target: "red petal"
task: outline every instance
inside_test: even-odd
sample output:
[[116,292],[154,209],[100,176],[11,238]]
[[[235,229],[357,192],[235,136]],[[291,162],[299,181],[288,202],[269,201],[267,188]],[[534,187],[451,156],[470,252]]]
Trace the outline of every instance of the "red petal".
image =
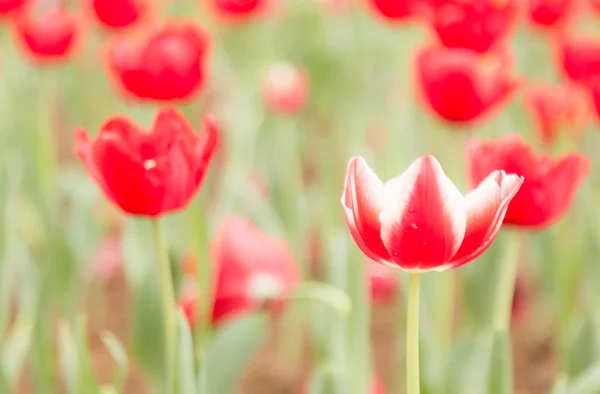
[[434,270],[447,263],[459,248],[464,237],[466,225],[465,206],[464,198],[456,187],[443,171],[438,161],[432,156],[426,156],[415,161],[401,176],[385,184],[385,203],[380,215],[382,240],[391,255],[391,260],[404,269],[419,271]]
[[513,174],[508,175],[503,171],[496,171],[491,174],[474,190],[466,196],[467,205],[467,228],[462,246],[452,259],[452,263],[448,268],[455,268],[475,259],[488,249],[500,229],[509,204],[523,183],[523,178]]
[[349,163],[347,168],[344,193],[342,199],[347,223],[357,244],[366,255],[372,259],[380,262],[389,260],[389,254],[381,239],[381,227],[379,216],[382,206],[383,186],[376,174],[372,171],[361,157],[355,157]]

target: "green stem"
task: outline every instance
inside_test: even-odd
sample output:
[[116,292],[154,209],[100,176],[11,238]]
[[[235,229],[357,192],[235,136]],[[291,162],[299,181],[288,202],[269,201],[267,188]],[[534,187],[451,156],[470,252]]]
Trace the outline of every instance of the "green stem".
[[419,355],[419,309],[420,287],[420,274],[415,274],[411,273],[409,276],[408,313],[407,322],[407,341],[406,345],[407,349],[407,394],[420,394],[420,388]]
[[507,244],[505,250],[505,255],[501,262],[499,269],[499,278],[496,289],[494,312],[494,328],[499,332],[508,331],[510,323],[515,286],[517,274],[517,268],[521,237],[524,235],[516,231],[508,234]]
[[175,358],[176,325],[175,314],[175,302],[172,275],[168,253],[165,243],[164,238],[159,219],[153,221],[153,226],[160,280],[163,312],[163,320],[165,335],[166,372],[165,393],[171,394],[173,386],[173,369]]

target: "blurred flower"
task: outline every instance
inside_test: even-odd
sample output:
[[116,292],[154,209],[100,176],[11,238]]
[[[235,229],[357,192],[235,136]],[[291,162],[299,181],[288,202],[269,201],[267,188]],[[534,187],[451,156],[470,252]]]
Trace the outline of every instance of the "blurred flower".
[[75,16],[60,7],[35,17],[32,12],[25,11],[17,14],[13,17],[14,34],[22,49],[36,62],[52,62],[66,59],[70,54],[74,46],[78,29]]
[[19,11],[25,7],[29,2],[29,0],[0,0],[0,15],[7,15],[12,13],[16,11]]
[[472,191],[464,197],[443,171],[438,161],[432,156],[425,156],[418,159],[401,175],[383,184],[361,157],[355,157],[348,164],[342,201],[347,224],[357,245],[371,259],[390,266],[397,266],[409,272],[441,271],[458,267],[475,259],[489,247],[499,231],[507,206],[524,180],[516,175],[508,175],[503,171],[493,171]]
[[576,83],[584,83],[596,77],[600,76],[600,40],[593,37],[585,36],[562,36],[557,39],[557,50],[561,68],[567,78]]
[[427,47],[418,52],[416,65],[418,93],[420,97],[433,112],[442,119],[450,123],[464,124],[479,120],[495,108],[501,108],[501,104],[509,99],[519,83],[512,73],[513,58],[509,52],[492,53],[484,57],[472,51],[464,49],[452,49],[440,47]]
[[290,115],[294,114],[301,110],[307,101],[309,92],[309,80],[306,73],[287,63],[278,63],[273,65],[268,69],[263,82],[263,88],[265,101],[270,110],[276,113]]
[[570,153],[559,159],[554,159],[545,154],[536,154],[532,146],[525,141],[520,135],[514,134],[495,140],[486,141],[475,137],[469,142],[466,153],[470,179],[473,185],[478,183],[491,171],[502,170],[522,176],[525,180],[521,188],[510,204],[504,218],[504,223],[533,228],[544,228],[554,223],[567,211],[575,197],[576,193],[591,168],[589,158],[578,153]]
[[528,283],[522,275],[518,275],[516,279],[514,291],[512,307],[511,314],[511,324],[519,324],[523,319],[527,313],[529,309],[530,305],[530,301],[529,296],[527,293],[527,287]]
[[567,126],[568,130],[572,137],[579,137],[587,121],[587,100],[583,97],[574,89],[567,86],[551,86],[539,84],[533,85],[526,91],[525,98],[525,104],[530,114],[543,143],[548,145],[554,143],[561,127]]
[[[267,305],[278,310],[282,305],[282,298],[296,287],[300,281],[300,272],[294,260],[291,250],[283,239],[265,234],[245,219],[238,217],[233,217],[223,222],[212,245],[214,261],[213,265],[217,272],[214,293],[214,305],[212,313],[212,323],[217,325],[229,319],[252,311]],[[181,302],[182,308],[194,310],[196,300],[191,296]],[[193,319],[189,322],[194,323]]]
[[269,2],[268,0],[200,0],[206,2],[207,5],[212,14],[219,19],[236,22],[244,21],[256,16],[265,10]]
[[211,114],[205,118],[205,131],[196,137],[190,126],[184,117],[172,108],[163,108],[157,113],[150,134],[124,116],[115,116],[106,121],[95,139],[90,141],[86,131],[80,128],[75,131],[75,154],[80,157],[90,175],[98,184],[108,198],[125,212],[134,215],[155,217],[184,208],[200,187],[215,149],[218,137],[218,126],[215,118]]
[[367,273],[369,280],[371,299],[372,303],[387,303],[393,301],[397,296],[399,289],[399,282],[397,272],[374,261],[369,261],[367,264]]
[[370,394],[386,394],[387,392],[381,381],[379,377],[375,375],[372,380],[370,391]]
[[575,6],[575,0],[528,0],[527,5],[527,9],[529,21],[534,25],[546,27],[554,27],[566,21],[571,15]]
[[101,240],[94,253],[91,266],[93,275],[104,280],[109,280],[115,277],[121,267],[123,260],[121,248],[121,241],[119,235],[115,234],[112,234]]
[[148,8],[147,0],[92,0],[93,11],[98,21],[106,27],[113,29],[120,29],[128,27],[135,23],[147,12]]
[[374,12],[377,15],[390,22],[395,22],[404,21],[415,16],[416,6],[421,0],[365,0]]
[[451,48],[462,48],[469,49],[482,53],[488,51],[498,43],[508,38],[517,19],[517,0],[505,0],[501,1],[493,0],[430,0],[431,9],[426,18],[430,26],[444,46]]
[[137,43],[125,36],[117,37],[108,50],[107,66],[119,86],[125,91],[140,99],[148,99],[166,101],[191,99],[205,85],[209,46],[209,35],[193,24],[170,24],[163,27],[147,36],[143,42]]

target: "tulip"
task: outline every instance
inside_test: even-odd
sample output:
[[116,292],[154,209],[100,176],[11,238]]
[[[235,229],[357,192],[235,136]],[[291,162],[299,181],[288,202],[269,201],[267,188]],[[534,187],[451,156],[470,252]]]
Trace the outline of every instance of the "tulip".
[[[502,104],[509,99],[519,83],[512,74],[512,56],[507,52],[490,54],[490,58],[485,58],[472,51],[464,49],[451,49],[440,47],[426,47],[417,53],[416,68],[417,93],[420,98],[431,111],[444,121],[455,124],[466,124],[478,121],[493,110],[502,108]],[[490,68],[484,61],[490,61],[495,64]]]
[[370,394],[386,394],[387,391],[378,376],[374,376],[372,380],[370,391]]
[[575,90],[565,86],[532,85],[526,92],[525,99],[525,104],[540,136],[543,143],[549,145],[554,143],[561,127],[566,126],[573,135],[582,130],[587,120],[587,113],[586,109],[587,103]]
[[560,63],[560,67],[565,75],[565,77],[575,83],[584,83],[600,76],[600,41],[595,38],[586,36],[581,37],[577,36],[566,36],[557,39],[557,53]]
[[518,16],[517,0],[505,0],[501,1],[491,0],[473,0],[469,1],[455,0],[430,0],[431,8],[427,21],[441,43],[448,48],[460,48],[469,49],[481,53],[486,52],[509,38]]
[[373,11],[374,14],[389,22],[396,22],[405,21],[412,18],[415,14],[417,2],[418,0],[366,0],[367,3]]
[[407,394],[419,393],[419,305],[420,273],[434,270],[441,271],[459,267],[477,258],[489,247],[499,231],[509,203],[521,186],[523,179],[515,175],[508,175],[503,171],[493,171],[472,191],[464,197],[443,171],[438,161],[432,156],[426,156],[416,160],[403,174],[383,184],[361,157],[355,157],[349,163],[346,171],[345,186],[341,201],[343,206],[347,225],[357,245],[367,257],[383,264],[404,269],[409,272],[407,331]]
[[205,83],[209,48],[209,35],[193,24],[172,24],[164,26],[158,30],[153,32],[141,43],[134,43],[127,37],[117,37],[109,48],[106,65],[116,84],[125,92],[137,98],[162,101],[183,100],[190,100],[201,90]]
[[124,116],[114,116],[106,121],[95,139],[90,140],[85,130],[80,128],[75,131],[75,154],[80,157],[91,177],[95,180],[109,200],[122,209],[125,213],[155,218],[165,214],[183,209],[197,192],[203,180],[216,146],[218,135],[218,126],[215,119],[210,115],[205,118],[205,131],[198,136],[194,136],[191,126],[182,115],[172,108],[163,108],[157,113],[150,134]]
[[409,272],[420,273],[434,270],[441,271],[461,266],[481,255],[491,244],[498,232],[509,204],[523,181],[521,177],[491,170],[487,177],[480,182],[476,189],[463,197],[456,187],[444,173],[438,161],[431,155],[416,160],[402,175],[383,184],[361,157],[354,157],[347,166],[344,192],[342,198],[346,221],[356,243],[368,257],[383,264],[399,267]]
[[387,267],[373,261],[369,261],[367,264],[367,273],[369,280],[369,285],[371,298],[371,302],[384,304],[393,301],[397,296],[399,289],[399,281],[395,270],[391,270]]
[[92,0],[92,6],[94,15],[101,24],[110,29],[121,29],[126,28],[134,24],[144,16],[148,10],[148,4],[143,0]]
[[40,17],[35,17],[29,12],[23,12],[15,15],[13,27],[14,34],[22,49],[36,62],[53,62],[66,59],[72,52],[78,32],[77,22],[74,16],[61,8],[57,8],[44,14]]
[[291,115],[300,111],[304,106],[308,98],[309,90],[309,81],[307,75],[302,71],[290,64],[284,63],[279,63],[270,67],[265,76],[263,84],[264,99],[267,106],[270,110],[276,113],[286,115]]
[[29,0],[0,0],[0,15],[8,15],[21,10],[29,3]]
[[[274,312],[283,305],[281,299],[295,289],[300,282],[300,272],[289,247],[283,239],[265,234],[244,218],[234,217],[223,221],[211,246],[213,251],[213,265],[216,270],[216,279],[214,290],[214,301],[211,318],[212,325],[219,325],[231,319],[256,310],[264,306],[269,306]],[[185,310],[195,310],[196,298],[183,296],[179,305]],[[188,312],[188,318],[193,315]],[[191,319],[190,324],[196,323]]]
[[571,15],[575,6],[574,0],[528,0],[527,7],[529,21],[534,25],[549,28],[559,25],[567,20]]
[[254,17],[264,12],[269,4],[269,0],[199,0],[201,1],[205,1],[210,13],[220,20],[235,22],[245,21]]
[[569,153],[558,159],[552,158],[545,154],[537,154],[532,147],[518,135],[509,135],[496,140],[487,141],[475,138],[470,141],[467,147],[467,160],[470,180],[473,185],[482,181],[490,171],[502,170],[523,176],[525,180],[521,188],[512,201],[504,217],[504,223],[534,229],[543,229],[554,223],[564,215],[571,205],[580,186],[590,171],[590,159],[578,153]]

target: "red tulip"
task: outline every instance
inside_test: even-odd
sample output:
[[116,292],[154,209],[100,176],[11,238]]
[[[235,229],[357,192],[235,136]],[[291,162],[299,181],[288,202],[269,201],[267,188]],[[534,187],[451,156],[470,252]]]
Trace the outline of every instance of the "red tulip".
[[443,171],[437,160],[432,155],[417,159],[402,175],[383,184],[361,157],[355,157],[348,164],[342,201],[344,207],[346,222],[357,245],[370,258],[381,263],[399,267],[409,272],[440,271],[458,267],[475,259],[489,247],[499,231],[509,203],[519,189],[524,179],[515,175],[508,175],[503,171],[493,171],[472,191],[464,197]]
[[213,243],[214,257],[218,272],[214,307],[212,316],[213,322],[217,324],[229,318],[255,309],[266,302],[277,306],[282,297],[294,289],[300,283],[300,272],[289,247],[283,239],[265,234],[246,220],[242,218],[232,218],[223,222]]
[[300,111],[307,101],[309,92],[309,81],[306,74],[292,65],[285,63],[279,63],[270,67],[266,74],[263,85],[264,94],[266,105],[275,113],[291,115]]
[[13,12],[22,10],[29,2],[29,0],[0,0],[0,15],[7,15],[13,13]]
[[165,101],[191,99],[205,85],[209,45],[209,36],[195,25],[189,24],[173,25],[165,26],[149,35],[143,43],[135,43],[126,37],[117,38],[109,48],[108,54],[107,65],[117,84],[126,92],[138,98]]
[[553,144],[561,128],[566,126],[568,131],[572,132],[573,136],[582,130],[587,120],[586,101],[582,100],[582,96],[578,95],[575,90],[565,86],[559,86],[555,87],[543,85],[533,85],[527,91],[525,97],[525,104],[540,135],[543,143],[548,144]]
[[264,12],[269,4],[269,0],[200,0],[206,2],[210,12],[218,19],[236,22],[247,20]]
[[91,142],[86,131],[80,128],[75,131],[75,154],[80,157],[89,173],[98,184],[109,199],[126,213],[150,217],[157,217],[163,214],[183,209],[197,192],[203,180],[217,143],[218,127],[215,119],[210,115],[205,118],[205,131],[198,136],[194,136],[192,129],[184,117],[172,108],[163,108],[157,114],[151,131],[147,132],[124,116],[114,116],[104,123],[97,137]]
[[487,51],[508,38],[517,19],[517,0],[471,0],[467,1],[459,0],[430,0],[431,8],[428,19],[429,24],[443,45],[450,48],[463,48],[482,53]]
[[368,4],[375,14],[376,15],[390,22],[398,22],[407,20],[415,16],[417,2],[418,0],[366,0]]
[[[427,47],[417,53],[416,76],[419,96],[432,111],[440,118],[450,123],[463,124],[477,121],[494,109],[502,109],[502,103],[508,100],[518,85],[516,78],[512,74],[512,58],[508,52],[490,54],[490,58],[485,58],[475,52],[464,49],[452,49],[440,47]],[[491,68],[485,63],[486,59],[494,63]]]
[[14,34],[23,49],[34,61],[41,62],[51,62],[65,59],[69,56],[73,49],[78,29],[75,17],[60,7],[44,14],[40,17],[36,17],[28,12],[23,12],[15,15],[14,20]]
[[554,27],[566,21],[571,15],[575,8],[575,4],[574,0],[528,0],[527,4],[529,21],[533,24],[544,27]]
[[148,10],[148,3],[144,0],[92,0],[93,11],[98,21],[108,28],[115,29],[122,29],[130,26],[136,23],[139,19],[143,17]]
[[600,14],[600,0],[589,0],[589,5],[592,10],[593,11],[597,14]]
[[367,272],[369,280],[371,299],[372,303],[387,303],[393,301],[397,296],[399,289],[399,281],[396,271],[375,262],[367,262]]
[[536,154],[532,146],[523,140],[521,136],[515,134],[506,136],[497,140],[487,141],[475,138],[470,141],[467,148],[467,159],[471,183],[476,184],[482,180],[489,171],[502,170],[523,176],[525,180],[523,185],[510,204],[504,218],[504,223],[533,228],[544,228],[556,222],[568,209],[575,197],[576,193],[591,168],[589,158],[578,153],[570,153],[559,159],[554,159],[545,154]]
[[561,68],[567,78],[576,83],[584,83],[600,76],[600,40],[592,37],[584,36],[569,36],[565,37],[560,37],[557,42],[557,50]]

